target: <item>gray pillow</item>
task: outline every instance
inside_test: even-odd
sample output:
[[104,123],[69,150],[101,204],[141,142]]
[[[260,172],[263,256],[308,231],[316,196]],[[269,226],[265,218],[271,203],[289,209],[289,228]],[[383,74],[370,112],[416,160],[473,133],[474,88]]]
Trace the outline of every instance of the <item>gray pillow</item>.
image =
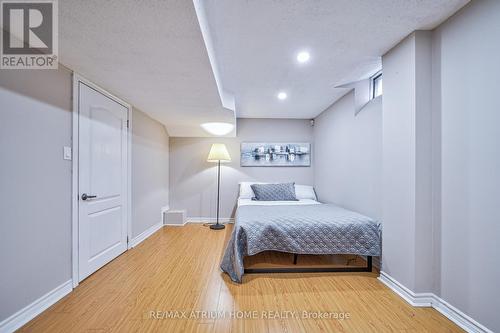
[[252,184],[251,187],[255,195],[255,197],[251,200],[266,201],[299,201],[296,197],[294,183],[281,183],[277,184]]

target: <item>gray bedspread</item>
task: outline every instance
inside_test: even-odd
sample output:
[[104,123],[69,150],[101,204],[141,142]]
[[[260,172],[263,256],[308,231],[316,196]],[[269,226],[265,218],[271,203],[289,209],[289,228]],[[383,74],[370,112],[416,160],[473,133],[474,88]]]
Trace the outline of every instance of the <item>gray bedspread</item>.
[[247,206],[240,206],[237,211],[235,225],[221,264],[221,269],[228,274],[234,282],[241,283],[244,272],[243,260],[245,256],[253,255],[263,251],[270,250],[301,254],[349,254],[379,256],[381,251],[381,239],[380,224],[372,219],[332,204],[320,204],[316,205]]

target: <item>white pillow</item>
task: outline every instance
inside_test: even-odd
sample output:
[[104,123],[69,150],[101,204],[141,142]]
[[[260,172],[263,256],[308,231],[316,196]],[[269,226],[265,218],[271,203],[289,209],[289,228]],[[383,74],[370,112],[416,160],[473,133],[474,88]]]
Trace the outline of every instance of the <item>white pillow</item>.
[[251,199],[255,196],[253,191],[251,187],[252,184],[266,184],[262,182],[240,182],[240,190],[239,197],[242,199]]
[[[313,187],[306,185],[299,185],[295,184],[296,199],[306,199],[317,200],[317,198]],[[252,184],[269,184],[264,182],[240,182],[240,188],[239,197],[242,199],[251,199],[255,196],[253,191],[251,187]]]
[[300,200],[303,199],[309,199],[318,201],[317,200],[317,199],[313,186],[303,185],[299,185],[295,184],[295,186],[296,198]]

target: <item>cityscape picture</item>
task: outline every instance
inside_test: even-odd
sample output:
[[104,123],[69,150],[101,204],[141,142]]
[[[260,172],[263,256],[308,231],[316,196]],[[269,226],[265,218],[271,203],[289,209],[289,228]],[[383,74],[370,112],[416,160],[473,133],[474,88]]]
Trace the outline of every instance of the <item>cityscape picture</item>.
[[240,163],[242,167],[264,167],[287,166],[292,166],[307,167],[311,165],[311,158],[310,143],[241,143],[241,156]]

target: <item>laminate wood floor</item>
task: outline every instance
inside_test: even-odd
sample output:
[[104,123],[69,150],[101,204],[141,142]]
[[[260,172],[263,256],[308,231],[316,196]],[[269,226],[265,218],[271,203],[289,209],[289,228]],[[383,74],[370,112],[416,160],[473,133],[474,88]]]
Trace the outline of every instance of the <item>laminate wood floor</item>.
[[[235,284],[219,270],[220,260],[232,228],[231,224],[224,231],[213,231],[201,225],[189,225],[182,227],[165,227],[133,249],[128,251],[86,279],[70,294],[19,330],[25,332],[260,332],[462,332],[462,330],[434,309],[412,307],[376,279],[379,273],[332,273],[245,275],[243,285]],[[275,266],[291,265],[292,255],[266,252],[248,259],[247,264],[257,268],[270,263]],[[346,264],[363,265],[362,259],[352,257],[331,257],[299,256],[298,265]]]

